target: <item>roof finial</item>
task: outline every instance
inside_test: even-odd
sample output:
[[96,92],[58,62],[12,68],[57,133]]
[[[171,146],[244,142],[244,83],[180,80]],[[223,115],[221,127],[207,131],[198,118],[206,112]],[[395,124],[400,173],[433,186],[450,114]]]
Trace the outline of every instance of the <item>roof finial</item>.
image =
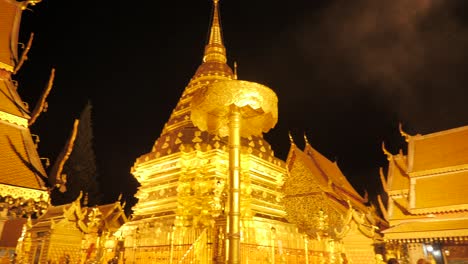
[[226,63],[227,59],[226,58],[226,51],[223,43],[222,36],[220,21],[219,16],[219,0],[213,0],[213,13],[210,31],[209,39],[208,43],[205,47],[205,51],[203,59],[203,62],[207,62],[212,61],[217,62]]
[[304,134],[304,140],[307,145],[309,145],[309,142],[305,131]]
[[291,144],[295,144],[292,136],[291,131],[288,131],[288,134],[290,141]]
[[392,160],[393,156],[386,148],[385,146],[385,142],[383,140],[381,147],[383,152],[387,157],[387,158],[389,161]]
[[400,134],[404,137],[406,142],[410,142],[409,141],[411,137],[411,135],[410,135],[403,130],[403,126],[401,122],[399,124],[399,130]]

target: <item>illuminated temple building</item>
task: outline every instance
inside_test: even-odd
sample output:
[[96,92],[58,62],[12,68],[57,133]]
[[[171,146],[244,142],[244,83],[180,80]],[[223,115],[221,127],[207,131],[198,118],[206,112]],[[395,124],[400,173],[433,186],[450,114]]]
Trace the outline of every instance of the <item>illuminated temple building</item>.
[[[12,79],[26,60],[32,41],[32,36],[19,57],[17,48],[19,46],[18,38],[22,12],[30,5],[35,4],[41,0],[31,0],[19,2],[12,0],[0,0],[0,263],[47,263],[51,261],[55,263],[66,263],[65,258],[69,258],[72,263],[79,263],[81,259],[112,258],[112,251],[104,250],[104,241],[113,248],[118,243],[113,243],[112,239],[108,239],[127,219],[119,202],[92,208],[81,208],[80,203],[81,195],[75,202],[61,206],[51,206],[50,191],[64,187],[62,168],[73,148],[73,142],[77,132],[78,121],[76,120],[72,135],[48,174],[45,169],[49,160],[40,158],[37,149],[39,137],[30,133],[30,127],[47,107],[46,99],[52,87],[54,74],[53,69],[49,82],[35,107],[30,111],[28,104],[22,100],[18,92],[18,82]],[[95,250],[88,250],[91,246]]]
[[23,233],[19,240],[16,251],[18,255],[17,262],[22,263],[68,263],[106,263],[115,257],[115,249],[119,246],[113,235],[127,220],[120,201],[110,204],[95,206],[90,208],[81,206],[80,201],[83,195],[79,195],[74,202],[67,204],[56,206],[50,206],[45,214],[33,221],[29,221],[26,225]]
[[375,263],[376,259],[374,244],[381,244],[383,240],[378,230],[386,227],[385,221],[379,217],[374,208],[365,205],[367,198],[361,197],[351,185],[341,171],[336,162],[332,162],[312,147],[305,136],[306,143],[303,151],[298,148],[293,141],[287,159],[287,166],[289,173],[283,187],[284,198],[283,199],[288,220],[296,225],[311,238],[329,239],[329,244],[338,247],[343,247],[347,259],[353,263]]
[[25,1],[20,3],[15,1],[0,0],[0,261],[7,261],[16,246],[16,240],[20,234],[22,225],[28,217],[33,217],[43,214],[48,206],[49,196],[43,178],[46,174],[36,149],[36,143],[33,136],[30,132],[29,127],[34,121],[40,111],[30,111],[26,103],[22,101],[18,93],[18,83],[11,78],[20,67],[25,57],[19,57],[17,52],[19,25],[22,11],[30,4],[34,5],[35,1]]
[[[209,37],[201,64],[188,84],[159,137],[155,142],[150,152],[139,157],[132,168],[132,173],[141,185],[136,194],[138,202],[133,208],[131,220],[121,228],[119,235],[124,241],[124,249],[121,255],[126,263],[226,263],[228,256],[228,243],[229,181],[228,177],[230,164],[228,137],[205,131],[194,124],[194,101],[208,93],[205,88],[237,80],[236,72],[231,69],[227,62],[218,12],[218,1],[215,0]],[[376,236],[375,213],[364,205],[365,201],[350,185],[337,167],[320,155],[320,166],[306,168],[307,172],[294,169],[290,175],[286,163],[275,156],[269,143],[260,134],[241,137],[240,188],[240,263],[341,263],[352,257],[369,263],[375,263],[374,240]],[[320,178],[320,182],[312,180],[309,193],[292,193],[297,189],[290,184],[288,206],[298,203],[292,197],[302,196],[311,201],[320,196],[327,200],[322,208],[311,208],[321,215],[311,216],[306,221],[311,225],[312,221],[322,221],[328,229],[306,232],[297,227],[306,227],[302,221],[295,223],[290,214],[299,216],[303,211],[285,211],[283,187],[288,188],[284,181],[290,176],[291,182],[301,177],[304,172],[311,178]],[[300,155],[301,159],[292,158],[288,161],[291,168],[308,166],[316,161],[311,153],[312,148],[308,145],[305,154],[292,146],[290,155]],[[219,115],[207,114],[207,127],[212,126]],[[334,168],[324,174],[316,175],[321,165]],[[346,239],[352,240],[349,249],[343,244]],[[243,81],[239,81],[239,90],[243,89]]]
[[408,145],[407,154],[400,153],[392,154],[385,150],[389,163],[387,176],[381,175],[384,188],[388,198],[386,217],[389,222],[390,228],[383,231],[389,252],[401,258],[409,263],[414,263],[420,258],[432,259],[434,263],[468,263],[468,257],[468,143],[468,126],[464,126],[431,134],[411,136],[400,130]]
[[[48,178],[37,152],[35,138],[28,129],[43,110],[51,82],[34,110],[30,112],[17,91],[17,83],[11,78],[25,60],[29,44],[19,59],[17,53],[20,16],[25,6],[39,1],[0,0],[0,263],[9,263],[12,251],[18,253],[17,263],[254,263],[321,263],[381,263],[390,257],[398,257],[401,263],[415,263],[418,258],[432,259],[435,263],[468,263],[468,199],[464,192],[468,187],[468,126],[431,134],[411,136],[401,131],[408,143],[408,154],[391,154],[383,148],[389,162],[387,175],[381,174],[385,195],[380,201],[382,213],[378,213],[350,184],[336,162],[332,162],[313,148],[305,136],[305,148],[299,148],[290,135],[290,148],[286,162],[279,159],[263,136],[277,121],[277,96],[266,86],[237,79],[237,72],[228,65],[219,16],[218,0],[213,0],[213,12],[209,35],[202,62],[191,79],[151,150],[137,159],[131,171],[140,184],[136,196],[138,200],[128,221],[120,202],[92,207],[82,206],[81,195],[72,203],[56,206],[50,205],[49,192],[54,188],[62,188],[61,173],[54,164]],[[63,166],[72,149],[75,129],[58,163]],[[237,261],[232,261],[233,247],[238,242],[240,250]],[[259,107],[254,107],[259,93],[263,96]],[[222,100],[235,103],[228,105],[216,105]],[[229,116],[229,127],[222,125]],[[233,230],[238,222],[239,231]]]

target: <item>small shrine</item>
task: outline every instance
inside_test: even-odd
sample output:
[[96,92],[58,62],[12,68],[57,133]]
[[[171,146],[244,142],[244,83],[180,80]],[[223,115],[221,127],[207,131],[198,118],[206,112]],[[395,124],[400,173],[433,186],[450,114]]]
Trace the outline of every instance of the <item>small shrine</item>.
[[127,220],[120,202],[92,207],[80,207],[81,195],[77,200],[69,204],[49,207],[46,214],[33,221],[29,220],[25,226],[17,247],[17,262],[22,263],[105,263],[108,261],[119,257],[120,251],[116,250],[118,243],[118,237],[113,235]]
[[374,207],[365,205],[368,201],[356,192],[341,171],[336,162],[332,162],[312,147],[305,136],[305,149],[301,151],[291,139],[291,145],[287,160],[287,165],[289,173],[283,186],[283,202],[286,212],[288,221],[297,225],[300,231],[305,233],[309,240],[308,248],[312,251],[311,263],[351,263],[378,263],[376,251],[383,242],[379,229],[386,226],[386,221],[379,217]]

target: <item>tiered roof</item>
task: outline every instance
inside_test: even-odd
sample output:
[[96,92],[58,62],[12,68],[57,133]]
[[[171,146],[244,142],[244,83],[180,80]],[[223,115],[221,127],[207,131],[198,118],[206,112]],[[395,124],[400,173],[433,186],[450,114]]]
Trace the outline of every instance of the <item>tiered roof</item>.
[[[311,146],[307,140],[303,151],[298,148],[295,143],[291,141],[291,145],[287,160],[287,165],[289,172],[283,187],[285,207],[288,215],[287,219],[296,224],[305,231],[310,232],[306,229],[317,229],[317,224],[313,218],[321,217],[316,213],[322,211],[327,215],[326,218],[328,222],[328,234],[333,236],[338,234],[335,230],[340,230],[346,226],[346,216],[349,215],[349,221],[358,215],[354,212],[358,212],[363,215],[361,220],[367,223],[368,227],[379,224],[375,221],[380,219],[371,209],[365,205],[366,199],[359,195],[349,182],[341,171],[336,163],[329,160]],[[363,228],[361,231],[367,236],[373,236],[375,230]]]
[[391,228],[384,231],[386,239],[391,240],[396,239],[411,240],[411,238],[418,239],[432,239],[462,237],[467,235],[468,223],[465,218],[468,211],[468,197],[466,193],[468,186],[468,138],[468,126],[464,126],[431,134],[410,136],[402,132],[408,143],[408,152],[407,157],[401,153],[394,155],[388,154],[389,165],[387,180],[384,179],[384,187],[388,195],[388,218]]
[[[34,4],[39,1],[28,1],[18,2],[11,0],[0,0],[0,154],[0,198],[5,199],[12,203],[16,203],[19,198],[26,200],[32,199],[35,202],[47,203],[48,199],[48,194],[46,190],[44,181],[46,174],[40,159],[32,136],[29,130],[30,113],[27,105],[21,99],[17,91],[17,83],[12,80],[12,75],[17,69],[19,62],[17,53],[18,41],[18,36],[21,14],[28,4]],[[21,215],[26,214],[30,215],[38,212],[17,210],[15,212],[11,211],[12,215]],[[17,206],[19,209],[23,206]]]

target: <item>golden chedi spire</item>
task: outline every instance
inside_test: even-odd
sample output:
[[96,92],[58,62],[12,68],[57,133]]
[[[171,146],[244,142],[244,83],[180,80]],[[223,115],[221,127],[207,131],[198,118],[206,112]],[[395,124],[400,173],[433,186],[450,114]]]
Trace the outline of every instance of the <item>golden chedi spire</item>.
[[[155,142],[151,152],[139,158],[139,160],[144,160],[152,156],[158,157],[172,154],[180,151],[187,152],[197,149],[205,151],[212,148],[223,149],[227,146],[227,141],[205,131],[201,131],[191,122],[191,108],[192,98],[204,90],[203,88],[215,82],[232,80],[236,79],[235,74],[227,63],[226,49],[223,43],[220,16],[220,4],[219,0],[213,0],[209,35],[204,50],[202,62],[186,87],[179,101],[169,119],[166,123],[160,136]],[[269,160],[275,159],[274,154],[269,143],[264,140],[262,135],[259,135],[241,139],[250,153]]]
[[226,58],[226,50],[224,46],[222,38],[222,34],[219,16],[219,0],[213,0],[213,15],[208,44],[205,47],[205,51],[203,59],[203,62],[208,62],[213,61],[222,63],[226,63],[227,59]]
[[194,79],[204,76],[211,76],[216,75],[228,77],[230,79],[232,79],[234,75],[232,69],[226,64],[227,60],[226,53],[226,49],[223,42],[222,35],[222,31],[220,19],[219,4],[219,0],[213,0],[213,10],[210,29],[209,35],[208,42],[205,47],[203,59],[202,63],[197,70],[194,76]]
[[[235,75],[227,63],[226,50],[222,40],[222,33],[219,12],[219,0],[213,0],[213,7],[209,35],[203,54],[203,59],[197,70],[185,88],[177,104],[173,110],[161,133],[154,143],[151,152],[144,154],[137,159],[131,171],[141,185],[136,197],[140,200],[133,208],[133,217],[135,221],[154,217],[177,218],[173,220],[175,225],[208,224],[213,220],[213,216],[222,212],[223,191],[225,186],[227,171],[228,137],[200,129],[194,124],[191,118],[197,98],[203,95],[207,87],[223,82],[233,82]],[[269,185],[260,191],[257,187],[257,178],[250,180],[249,168],[245,168],[243,186],[248,189],[244,190],[242,216],[251,216],[259,211],[261,215],[268,215],[272,219],[283,218],[285,214],[276,198],[281,196],[277,193],[277,183],[285,172],[284,162],[275,157],[271,146],[263,137],[263,133],[252,135],[245,135],[240,138],[241,150],[245,163],[256,164],[264,169],[263,173],[274,171],[273,173],[264,176]],[[190,206],[198,195],[205,195],[206,188],[198,188],[198,186],[214,186],[221,192],[214,192],[201,200],[197,206]],[[216,205],[212,208],[206,208],[201,215],[197,208],[204,208],[210,204]],[[191,192],[191,186],[195,186],[201,192],[195,193]],[[246,199],[250,196],[251,189],[255,190],[255,197]],[[276,197],[265,202],[268,197]],[[209,119],[215,120],[216,116]]]

